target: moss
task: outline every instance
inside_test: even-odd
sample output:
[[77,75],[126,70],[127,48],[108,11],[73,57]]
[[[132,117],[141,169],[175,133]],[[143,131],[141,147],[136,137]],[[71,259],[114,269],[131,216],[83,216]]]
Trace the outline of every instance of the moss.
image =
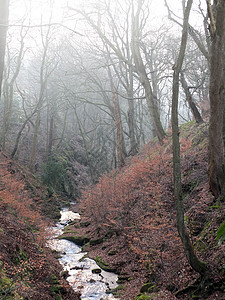
[[127,287],[126,286],[122,284],[120,285],[118,285],[114,290],[114,291],[123,290]]
[[82,246],[86,244],[88,242],[89,242],[90,239],[86,236],[70,236],[62,234],[62,235],[57,238],[60,239],[64,239],[72,242],[76,244],[77,245]]
[[16,264],[20,264],[22,260],[23,261],[27,261],[27,256],[25,252],[20,248],[19,249],[17,252],[16,257],[15,255],[14,260]]
[[221,209],[221,205],[212,205],[214,206],[210,206],[210,209]]
[[148,300],[156,298],[158,295],[157,293],[153,293],[148,295],[146,294],[140,294],[134,299],[137,300]]
[[[50,285],[50,291],[52,295],[53,295],[55,299],[63,299],[59,297],[61,297],[61,292],[62,293],[64,293],[64,287],[61,285],[60,284],[59,279],[53,274],[52,274],[48,281],[49,281]],[[60,295],[56,295],[59,294],[60,294]]]
[[195,249],[201,253],[204,253],[208,248],[208,246],[201,240],[197,240],[195,244]]
[[108,253],[109,256],[112,256],[117,254],[119,252],[116,250],[110,250]]
[[121,284],[122,285],[118,285],[116,288],[107,290],[106,293],[109,294],[113,294],[115,296],[119,297],[121,293],[119,292],[125,289],[126,287],[125,285]]
[[78,260],[80,261],[78,262],[82,262],[85,258],[88,258],[88,254],[86,254]]
[[109,272],[115,272],[116,270],[112,268],[110,268],[108,263],[104,262],[102,258],[99,256],[98,256],[93,260],[95,260],[98,266],[102,269]]
[[192,126],[196,124],[197,123],[193,120],[188,122],[187,122],[181,125],[180,128],[181,131],[189,131],[192,127]]
[[64,230],[64,234],[70,233],[77,234],[79,233],[76,231],[75,232],[73,228],[67,228],[67,226]]
[[59,281],[57,277],[53,274],[52,276],[51,274],[50,283],[53,284],[59,284]]
[[208,232],[208,230],[209,228],[212,223],[211,219],[209,222],[205,223],[204,227],[200,235],[201,238],[202,236],[202,238],[206,236]]
[[80,222],[80,227],[88,227],[91,223],[87,221],[85,222]]
[[157,292],[159,290],[155,285],[150,282],[151,283],[146,283],[141,287],[140,292],[143,293]]
[[84,252],[88,252],[89,250],[88,249],[90,248],[90,244],[88,241],[86,244],[82,246],[81,251]]
[[90,240],[90,245],[92,246],[103,243],[104,239],[105,238],[100,238],[96,239]]
[[23,297],[21,296],[17,293],[14,294],[12,299],[15,300],[23,300]]
[[3,268],[0,273],[0,299],[6,299],[10,297],[13,299],[12,292],[15,286],[12,279],[9,278],[6,274],[5,270]]
[[139,294],[141,295],[139,295],[134,299],[137,300],[147,300],[151,299],[149,295]]
[[131,279],[129,275],[119,275],[118,278],[117,283],[120,284],[125,282],[126,281],[130,281]]
[[81,227],[79,222],[81,221],[78,219],[76,219],[72,221],[69,223],[70,224],[65,227],[67,228],[71,228],[76,229]]
[[52,294],[53,295],[57,294],[65,292],[64,291],[63,285],[62,287],[60,284],[57,284],[52,286],[51,285],[50,290]]
[[51,251],[52,253],[57,255],[58,254],[60,253],[56,250],[55,249],[51,249]]

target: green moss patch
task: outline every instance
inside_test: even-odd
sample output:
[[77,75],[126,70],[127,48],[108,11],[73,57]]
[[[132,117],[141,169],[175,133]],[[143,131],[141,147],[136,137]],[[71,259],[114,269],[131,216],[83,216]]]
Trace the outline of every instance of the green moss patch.
[[105,238],[97,238],[99,239],[94,239],[90,240],[90,245],[92,246],[103,243],[104,239]]
[[109,264],[103,261],[103,259],[99,256],[98,256],[93,260],[95,260],[99,267],[104,270],[110,272],[115,272],[116,270],[110,267],[109,268]]
[[138,295],[135,299],[136,300],[149,300],[150,298],[150,296],[148,295],[140,294],[142,295]]
[[64,234],[60,236],[59,235],[58,239],[64,239],[72,242],[79,246],[82,246],[89,242],[90,239],[86,236],[78,236],[66,235]]
[[116,250],[110,250],[108,253],[109,256],[113,256],[117,254],[119,252]]
[[141,287],[140,292],[143,293],[157,292],[158,290],[154,284],[150,283],[146,283]]

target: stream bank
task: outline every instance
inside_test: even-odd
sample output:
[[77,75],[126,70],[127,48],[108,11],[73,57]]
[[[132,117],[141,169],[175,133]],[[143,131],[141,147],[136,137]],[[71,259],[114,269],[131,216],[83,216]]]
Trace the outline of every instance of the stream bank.
[[117,287],[117,283],[118,277],[116,274],[102,270],[96,263],[95,261],[84,256],[88,253],[82,251],[81,247],[68,240],[62,239],[57,239],[63,232],[63,231],[70,222],[81,218],[78,213],[74,213],[65,207],[61,212],[61,218],[59,222],[51,229],[53,234],[53,238],[49,242],[50,247],[58,252],[60,256],[59,261],[63,267],[64,271],[64,274],[68,275],[67,280],[75,291],[81,292],[81,300],[109,300],[118,299],[111,294],[107,294],[107,292]]

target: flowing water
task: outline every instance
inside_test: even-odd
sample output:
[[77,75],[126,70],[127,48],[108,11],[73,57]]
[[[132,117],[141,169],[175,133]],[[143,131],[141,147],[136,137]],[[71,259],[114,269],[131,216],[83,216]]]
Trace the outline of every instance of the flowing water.
[[65,240],[56,238],[63,233],[63,229],[66,227],[69,222],[80,218],[79,214],[68,210],[69,209],[63,209],[61,212],[61,218],[59,222],[52,229],[54,237],[49,243],[50,248],[57,250],[61,256],[59,260],[63,267],[65,271],[68,271],[69,276],[67,279],[68,281],[75,291],[79,291],[81,294],[81,299],[84,300],[109,300],[117,299],[111,294],[107,294],[106,291],[114,288],[117,286],[116,282],[118,278],[116,274],[102,270],[101,269],[101,273],[97,274],[92,273],[92,269],[100,269],[94,260],[87,258],[82,259],[86,253],[81,251],[81,247],[78,246],[72,242]]

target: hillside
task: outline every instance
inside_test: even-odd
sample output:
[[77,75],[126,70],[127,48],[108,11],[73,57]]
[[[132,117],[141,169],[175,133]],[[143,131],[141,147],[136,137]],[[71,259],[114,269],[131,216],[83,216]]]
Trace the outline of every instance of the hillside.
[[[82,213],[81,221],[75,221],[68,226],[63,236],[80,244],[103,269],[115,272],[119,275],[118,288],[111,292],[123,299],[129,300],[168,299],[224,299],[225,265],[225,244],[219,245],[216,239],[216,233],[220,225],[225,220],[224,202],[216,202],[208,189],[207,164],[207,123],[197,126],[193,122],[182,125],[180,134],[182,167],[182,184],[185,212],[185,220],[196,252],[199,258],[206,263],[211,273],[211,280],[201,286],[198,276],[190,267],[185,257],[176,227],[172,175],[172,140],[169,132],[162,146],[155,140],[150,141],[137,156],[129,159],[124,168],[115,170],[101,177],[98,184],[86,189],[74,209]],[[79,299],[79,295],[73,291],[65,280],[60,276],[62,269],[54,255],[45,245],[47,236],[45,230],[59,214],[60,202],[56,196],[49,196],[45,188],[41,186],[36,177],[14,162],[4,153],[0,151],[0,210],[0,299],[75,299]]]
[[56,197],[48,198],[46,189],[40,185],[39,181],[30,173],[14,162],[4,153],[0,151],[0,252],[0,299],[13,299],[17,300],[28,299],[41,299],[45,300],[58,299],[79,299],[79,295],[73,291],[65,280],[61,275],[62,269],[56,258],[53,254],[50,249],[46,248],[46,228],[52,223],[51,219],[56,218],[59,214],[59,202]]
[[89,252],[89,256],[95,259],[101,267],[119,274],[119,287],[113,292],[123,299],[193,299],[224,299],[225,265],[225,244],[219,245],[215,238],[217,230],[225,218],[223,202],[219,203],[215,201],[208,188],[207,167],[207,124],[196,126],[193,121],[182,126],[180,135],[182,168],[182,183],[186,225],[189,231],[196,252],[199,258],[207,264],[211,274],[211,282],[205,284],[204,290],[199,283],[197,275],[190,267],[184,255],[183,249],[176,228],[172,175],[172,140],[169,132],[162,147],[154,139],[135,157],[131,158],[121,170],[116,170],[102,177],[98,184],[85,191],[79,202],[79,207],[73,208],[83,212],[81,222],[70,225],[63,237],[71,236],[82,245],[89,240],[84,249]]

